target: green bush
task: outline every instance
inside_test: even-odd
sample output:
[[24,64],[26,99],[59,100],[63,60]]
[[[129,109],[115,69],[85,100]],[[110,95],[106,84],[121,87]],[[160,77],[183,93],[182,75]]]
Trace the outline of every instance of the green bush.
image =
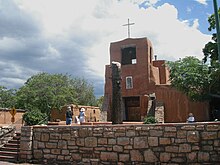
[[158,122],[155,118],[154,116],[147,116],[149,117],[145,117],[144,122],[144,124],[151,124],[158,123]]
[[25,122],[25,124],[30,126],[33,125],[42,124],[46,124],[47,122],[47,115],[44,113],[42,113],[38,110],[34,110],[30,111],[25,112],[24,116],[23,114],[23,119]]

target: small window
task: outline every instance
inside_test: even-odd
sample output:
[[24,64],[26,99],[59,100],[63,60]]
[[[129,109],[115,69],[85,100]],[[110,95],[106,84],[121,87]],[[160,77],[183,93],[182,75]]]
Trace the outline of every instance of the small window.
[[131,46],[133,47],[129,47],[123,48],[121,50],[122,55],[121,58],[121,64],[124,65],[132,64],[136,64],[137,60],[136,59],[136,47],[135,47]]
[[133,85],[132,76],[128,76],[127,78],[126,76],[126,89],[132,89],[133,87]]
[[95,114],[95,110],[93,110],[94,115]]

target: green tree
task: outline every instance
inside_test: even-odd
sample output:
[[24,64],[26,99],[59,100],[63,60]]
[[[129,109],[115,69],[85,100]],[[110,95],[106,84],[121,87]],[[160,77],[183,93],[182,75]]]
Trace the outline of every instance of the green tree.
[[2,86],[0,86],[0,107],[5,108],[11,108],[15,106],[16,102],[15,98],[16,90],[14,89],[7,89],[6,87]]
[[[211,94],[215,94],[219,95],[220,93],[220,65],[218,59],[218,54],[217,37],[216,32],[212,34],[212,36],[211,41],[207,43],[203,49],[204,58],[204,62],[207,62],[209,58],[210,60],[210,65],[211,63],[210,70],[210,78],[209,93]],[[208,17],[208,21],[210,26],[209,26],[208,30],[211,31],[216,29],[216,25],[215,16],[213,13],[212,15]],[[220,9],[219,7],[218,14],[220,14]]]
[[45,113],[41,113],[39,110],[33,109],[33,110],[25,112],[25,113],[22,118],[23,118],[23,121],[24,119],[26,125],[31,125],[29,126],[33,125],[42,124],[46,124],[47,122],[47,115]]
[[[213,33],[212,36],[211,41],[207,43],[203,49],[204,58],[204,62],[207,62],[208,59],[210,59],[211,65],[215,65],[212,63],[215,62],[217,59],[218,61],[218,54],[217,41],[217,37],[216,33]],[[210,25],[208,29],[210,31],[214,30],[216,29],[215,16],[213,13],[212,15],[208,17],[208,21]],[[218,11],[219,15],[220,13],[220,8]]]
[[209,88],[211,80],[210,74],[209,73],[209,69],[208,65],[203,64],[203,62],[198,59],[194,57],[186,57],[181,60],[180,60],[173,62],[168,62],[168,65],[170,69],[170,78],[171,84],[172,86],[186,94],[190,99],[195,100],[205,100],[209,98],[208,93],[209,95]]
[[41,73],[36,75],[35,75],[28,79],[24,86],[20,88],[17,92],[17,107],[31,110],[34,109],[47,114],[47,116],[50,116],[50,112],[52,108],[60,109],[63,105],[72,103],[79,104],[88,105],[92,103],[95,97],[93,93],[93,87],[83,79],[77,78],[72,78],[68,75],[59,74],[55,74]]
[[96,107],[97,105],[100,109],[101,111],[103,107],[102,108],[104,100],[104,96],[102,96],[100,97],[96,100]]

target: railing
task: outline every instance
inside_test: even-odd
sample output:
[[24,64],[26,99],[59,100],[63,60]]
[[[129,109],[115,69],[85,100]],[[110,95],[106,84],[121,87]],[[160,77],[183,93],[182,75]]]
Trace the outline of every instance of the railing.
[[48,121],[48,117],[45,118],[39,122],[37,122],[39,123],[35,125],[39,125],[45,122],[46,121]]

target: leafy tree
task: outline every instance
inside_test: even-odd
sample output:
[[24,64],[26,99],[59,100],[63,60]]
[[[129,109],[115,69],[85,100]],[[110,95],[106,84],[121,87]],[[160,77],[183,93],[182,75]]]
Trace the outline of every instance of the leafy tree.
[[[218,61],[218,54],[217,41],[217,37],[216,33],[213,33],[212,36],[211,41],[207,43],[203,49],[204,58],[204,62],[207,62],[208,58],[210,58],[211,65],[213,65],[213,61],[214,63],[217,59]],[[215,19],[215,15],[213,13],[212,15],[208,17],[208,21],[210,25],[208,29],[210,31],[214,30],[216,27]],[[220,8],[218,11],[219,15],[220,13]]]
[[16,100],[15,101],[15,96],[16,90],[14,89],[7,89],[6,87],[2,86],[0,86],[0,107],[5,108],[13,108],[11,107],[15,106]]
[[17,92],[17,107],[31,110],[33,109],[38,110],[43,113],[46,113],[48,117],[52,108],[60,109],[63,105],[72,103],[77,104],[89,105],[93,102],[93,98],[96,98],[93,94],[93,87],[83,79],[76,78],[74,79],[69,76],[70,75],[56,74],[42,73],[35,75],[28,79],[24,86],[20,88]]
[[[218,50],[217,41],[217,37],[216,33],[213,33],[212,36],[212,40],[206,44],[204,48],[203,47],[204,58],[204,62],[207,62],[209,58],[210,60],[210,65],[211,63],[210,70],[210,80],[211,80],[209,88],[209,93],[214,94],[220,95],[220,65],[218,59]],[[212,15],[208,17],[208,21],[210,25],[208,29],[210,31],[214,30],[216,29],[216,25],[215,16],[213,13]],[[220,9],[219,7],[218,14],[220,14]]]
[[30,111],[25,112],[25,113],[22,117],[25,122],[26,125],[31,125],[29,126],[33,125],[42,124],[46,124],[47,122],[47,115],[44,113],[42,113],[38,110],[35,109]]
[[96,100],[94,94],[94,90],[93,85],[88,83],[85,79],[75,78],[73,79],[72,79],[70,83],[75,90],[76,97],[79,105],[95,105]]
[[96,101],[96,107],[97,105],[100,109],[101,111],[102,109],[103,102],[104,100],[104,96],[99,97]]
[[170,78],[171,84],[172,86],[186,94],[190,99],[195,100],[203,100],[208,99],[209,89],[210,82],[212,81],[210,76],[209,73],[209,69],[208,65],[203,64],[203,62],[198,59],[194,57],[186,57],[181,60],[180,60],[173,62],[168,62],[168,65],[170,69]]
[[145,117],[144,120],[144,124],[153,124],[158,123],[158,122],[154,116],[147,116],[149,117]]

